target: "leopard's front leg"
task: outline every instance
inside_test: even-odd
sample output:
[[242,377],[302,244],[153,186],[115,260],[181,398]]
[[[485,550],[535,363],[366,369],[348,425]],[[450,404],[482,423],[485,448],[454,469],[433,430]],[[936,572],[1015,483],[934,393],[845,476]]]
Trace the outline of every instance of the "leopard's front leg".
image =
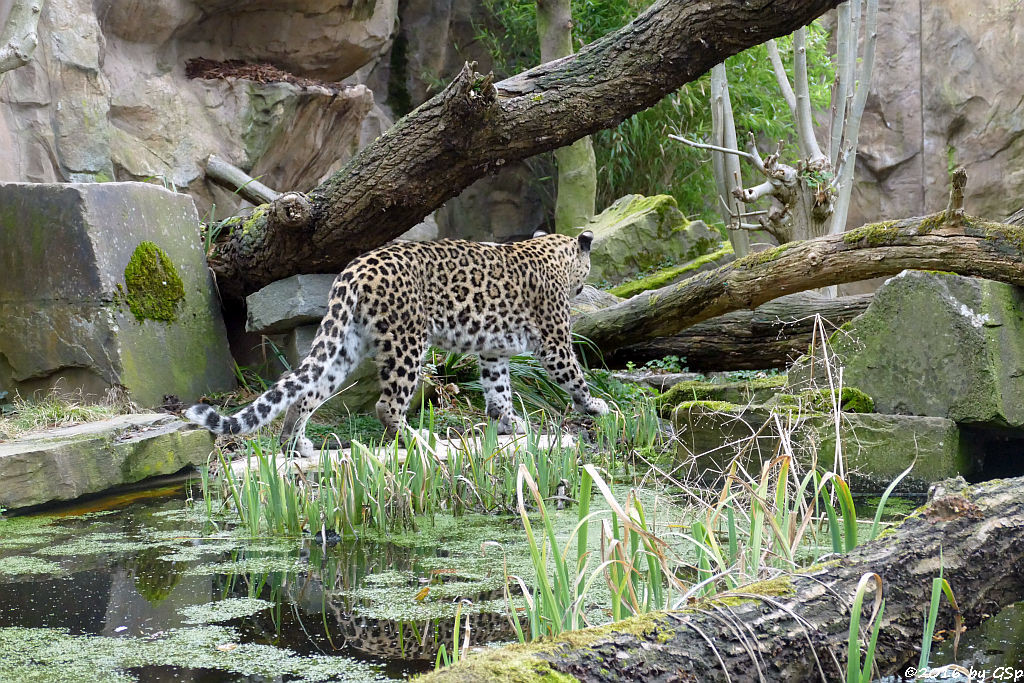
[[487,413],[489,417],[497,421],[499,434],[526,433],[526,423],[515,414],[512,398],[510,382],[509,359],[505,357],[481,355],[479,359],[481,382],[485,397]]
[[544,338],[538,351],[539,358],[550,378],[565,390],[572,399],[576,411],[591,415],[603,415],[609,412],[608,404],[603,400],[591,396],[581,367],[572,349],[570,332],[567,324]]

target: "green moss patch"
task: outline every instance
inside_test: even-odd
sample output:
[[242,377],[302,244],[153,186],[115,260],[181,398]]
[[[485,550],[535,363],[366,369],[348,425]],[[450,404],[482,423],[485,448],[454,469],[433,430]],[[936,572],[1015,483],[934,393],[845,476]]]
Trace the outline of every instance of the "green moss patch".
[[727,413],[740,413],[745,410],[745,406],[740,405],[724,401],[702,400],[692,400],[680,403],[675,409],[676,412],[687,412],[695,410],[706,413],[712,413],[716,412]]
[[737,267],[744,268],[750,268],[769,263],[777,259],[790,249],[802,243],[799,241],[791,242],[772,248],[750,254],[736,261]]
[[[840,408],[843,412],[860,413],[871,413],[875,412],[874,400],[864,392],[854,387],[845,387],[836,392]],[[828,389],[804,391],[800,396],[808,401],[812,407],[821,412],[831,412],[833,405],[832,391]]]
[[140,321],[147,319],[163,321],[172,321],[176,319],[177,308],[185,296],[183,283],[168,255],[154,243],[144,240],[138,245],[124,271],[125,283],[124,299],[134,316]]
[[710,263],[716,262],[734,253],[730,243],[724,241],[719,249],[713,252],[699,257],[682,265],[661,270],[649,276],[621,284],[609,290],[610,293],[623,298],[628,298],[645,291],[665,286],[690,273]]
[[885,221],[879,223],[869,224],[844,233],[843,240],[845,244],[854,245],[864,242],[869,246],[882,246],[894,243],[900,235],[900,229],[896,221]]
[[778,375],[738,382],[716,383],[698,380],[682,382],[674,385],[657,398],[659,409],[664,415],[681,403],[696,401],[715,401],[733,404],[762,403],[786,386],[786,374]]

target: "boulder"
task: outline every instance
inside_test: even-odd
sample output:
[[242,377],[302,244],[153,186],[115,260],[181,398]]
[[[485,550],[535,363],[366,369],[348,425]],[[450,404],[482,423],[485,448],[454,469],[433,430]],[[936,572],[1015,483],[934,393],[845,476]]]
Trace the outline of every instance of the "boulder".
[[205,464],[214,446],[212,435],[165,414],[148,413],[119,416],[105,420],[33,433],[14,441],[0,444],[0,506],[8,510],[72,499],[160,475],[172,474],[192,465]]
[[678,208],[675,199],[669,195],[646,197],[639,195],[627,195],[617,200],[585,227],[595,233],[592,249],[590,281],[596,283],[618,283],[651,269],[689,262],[717,248],[722,236],[700,221],[688,221]]
[[63,184],[9,184],[0,184],[0,267],[4,273],[4,286],[0,291],[0,390],[17,391],[28,398],[36,390],[54,387],[100,397],[112,387],[124,387],[139,406],[157,406],[168,393],[190,402],[204,394],[234,388],[231,361],[219,305],[198,234],[198,217],[191,198],[152,185],[135,183]]
[[[739,454],[743,466],[750,473],[759,473],[761,464],[777,456],[782,443],[778,425],[783,425],[789,433],[787,440],[804,468],[816,461],[820,467],[831,468],[836,450],[836,430],[833,416],[821,413],[789,411],[760,406],[747,406],[717,401],[689,401],[678,406],[672,414],[677,433],[677,457],[683,465],[681,471],[688,471],[714,486],[722,485],[721,476]],[[983,455],[972,447],[954,422],[945,418],[871,414],[841,413],[839,436],[849,483],[856,493],[880,494],[912,462],[915,466],[895,490],[905,493],[925,493],[931,483],[959,475],[971,477],[981,472]]]
[[662,391],[666,392],[659,398],[659,405],[670,407],[689,401],[722,401],[739,405],[763,404],[785,388],[787,379],[785,375],[758,378],[746,381],[710,382],[701,380],[699,374],[694,377],[682,378]]
[[[867,310],[832,336],[832,348],[844,370],[843,383],[860,388],[873,398],[878,413],[944,417],[960,423],[997,427],[1024,427],[1024,311],[1024,290],[997,282],[940,273],[907,271],[889,280],[879,289]],[[806,361],[789,372],[792,385],[809,382],[811,367]]]
[[276,334],[290,331],[301,325],[318,324],[326,312],[330,291],[336,276],[332,274],[301,274],[271,283],[246,298],[247,314],[246,331],[262,334]]

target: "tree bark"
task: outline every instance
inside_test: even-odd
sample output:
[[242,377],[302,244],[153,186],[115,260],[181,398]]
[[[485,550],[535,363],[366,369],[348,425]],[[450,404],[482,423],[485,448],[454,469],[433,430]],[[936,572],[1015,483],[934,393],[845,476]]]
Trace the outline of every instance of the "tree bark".
[[720,268],[659,289],[645,292],[618,304],[584,316],[574,323],[574,332],[591,340],[599,348],[615,348],[627,341],[634,344],[677,333],[687,327],[731,311],[754,308],[779,296],[825,286],[897,274],[905,269],[942,270],[1024,286],[1024,228],[941,212],[933,215],[869,225],[844,233],[788,244],[745,257]]
[[0,17],[4,22],[0,31],[0,74],[27,64],[30,60],[38,44],[37,28],[42,8],[43,0],[12,0],[7,17]]
[[639,363],[672,355],[685,358],[685,364],[691,371],[700,372],[786,368],[794,359],[808,350],[814,331],[816,314],[826,321],[826,330],[839,326],[863,312],[873,299],[873,295],[867,294],[830,299],[804,293],[780,297],[751,311],[735,311],[682,330],[675,334],[631,345],[629,339],[614,338],[619,347],[601,349],[609,367],[623,367],[628,360]]
[[[758,584],[735,591],[730,601],[703,600],[681,611],[631,619],[612,626],[586,630],[532,645],[515,646],[470,657],[455,666],[420,679],[427,682],[494,680],[515,670],[541,674],[555,671],[587,681],[835,681],[844,680],[851,604],[858,582],[865,573],[879,574],[886,602],[875,659],[882,675],[901,674],[917,660],[932,581],[941,571],[952,587],[966,625],[970,627],[1024,596],[1024,479],[1015,478],[984,483],[938,497],[886,536],[858,547],[833,562],[770,582],[781,595],[759,595]],[[953,628],[952,612],[944,599],[936,629]],[[863,609],[862,642],[866,640],[869,609]]]
[[302,229],[290,229],[261,217],[216,245],[211,261],[224,297],[237,300],[271,282],[301,272],[337,272],[352,258],[401,234],[476,179],[509,163],[563,146],[599,130],[614,126],[630,115],[648,107],[732,54],[798,28],[838,4],[838,0],[716,0],[698,3],[660,0],[626,27],[587,46],[574,55],[542,65],[496,84],[466,67],[445,90],[407,115],[313,192],[311,221]]

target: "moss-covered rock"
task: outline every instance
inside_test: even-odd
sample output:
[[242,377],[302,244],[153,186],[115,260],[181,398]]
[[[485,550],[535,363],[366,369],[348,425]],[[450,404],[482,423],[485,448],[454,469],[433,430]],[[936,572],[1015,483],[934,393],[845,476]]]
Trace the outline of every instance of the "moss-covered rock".
[[764,403],[786,386],[786,375],[778,375],[747,381],[716,383],[704,381],[686,381],[676,384],[659,396],[658,405],[663,414],[668,415],[681,403],[692,401],[721,401],[743,405]]
[[[960,423],[993,427],[1024,427],[1024,326],[1024,291],[1011,285],[943,273],[908,271],[890,279],[878,290],[869,308],[830,340],[839,364],[844,366],[843,383],[860,389],[872,398],[878,413],[944,417]],[[823,369],[805,360],[789,371],[792,391],[822,387]]]
[[722,237],[700,221],[689,222],[679,210],[673,197],[668,195],[646,197],[639,195],[627,195],[618,200],[591,221],[586,227],[595,234],[591,255],[592,266],[590,282],[619,283],[645,272],[664,266],[685,264],[718,248]]
[[206,463],[213,446],[213,437],[204,430],[197,430],[166,414],[147,413],[121,416],[75,426],[34,433],[21,439],[0,444],[0,508],[13,509],[72,499],[161,475],[172,474],[188,466]]
[[198,235],[198,216],[191,198],[150,184],[113,182],[98,184],[0,184],[0,268],[4,273],[4,287],[0,288],[0,391],[19,391],[24,397],[59,384],[61,389],[101,397],[109,387],[126,388],[138,406],[158,406],[169,393],[188,401],[210,392],[234,388],[233,367],[219,304]]
[[[814,412],[828,413],[833,411],[837,403],[840,411],[848,413],[874,413],[874,403],[870,396],[855,387],[844,387],[840,390],[820,389],[809,389],[797,394],[779,393],[766,403],[766,407],[781,406],[796,408],[803,407]],[[834,395],[838,401],[833,400]]]
[[[786,442],[805,468],[815,462],[822,466],[830,466],[836,450],[836,422],[832,413],[815,411],[813,397],[779,393],[768,406],[746,406],[710,401],[692,401],[681,404],[672,414],[677,433],[677,455],[684,468],[691,468],[711,486],[721,485],[721,475],[738,455],[748,472],[758,472],[762,463],[776,457],[782,445],[779,424],[789,433]],[[843,413],[839,425],[839,436],[851,486],[856,492],[881,493],[911,462],[915,466],[897,489],[902,492],[923,493],[932,482],[960,474],[967,476],[978,471],[981,464],[954,422],[945,418],[849,413]]]

